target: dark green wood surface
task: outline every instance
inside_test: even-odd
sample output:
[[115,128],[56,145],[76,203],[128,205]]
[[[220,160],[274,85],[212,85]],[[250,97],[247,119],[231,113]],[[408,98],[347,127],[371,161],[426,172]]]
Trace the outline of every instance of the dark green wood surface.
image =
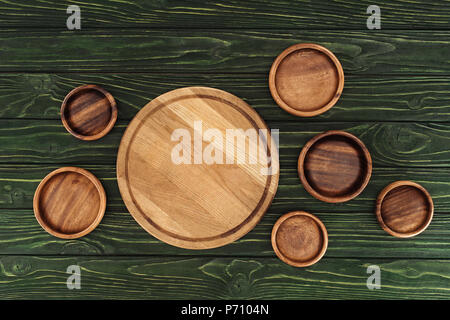
[[346,75],[344,93],[336,106],[324,114],[311,118],[298,118],[280,110],[273,100],[268,89],[268,74],[261,75],[249,74],[210,74],[130,73],[85,73],[0,73],[0,119],[28,118],[37,119],[60,119],[60,106],[65,96],[72,88],[88,83],[97,83],[112,93],[120,105],[119,112],[119,120],[130,120],[142,106],[161,94],[180,87],[191,86],[209,86],[223,89],[242,98],[259,112],[265,120],[291,120],[297,122],[338,121],[362,121],[366,122],[381,121],[412,121],[419,122],[426,121],[441,122],[450,121],[450,76],[431,75],[427,76],[370,76]]
[[[450,299],[450,289],[450,15],[450,1],[278,1],[228,1],[214,2],[170,0],[140,1],[81,1],[0,0],[0,299],[91,299],[112,298],[135,299],[372,299]],[[228,91],[242,98],[257,110],[271,128],[280,130],[280,184],[273,204],[257,227],[243,238],[227,246],[207,251],[184,250],[167,245],[146,233],[133,219],[122,202],[115,177],[116,153],[124,130],[137,111],[152,99],[169,90],[192,85],[212,86]],[[343,96],[329,112],[314,118],[297,118],[281,110],[269,95],[267,75],[273,60],[286,46],[305,41],[319,43],[332,50],[342,62],[346,78]],[[297,157],[303,144],[316,134],[329,129],[347,130],[361,138],[370,151],[374,162],[373,178],[363,193],[355,199],[341,204],[323,203],[310,196],[301,185],[296,172]],[[100,178],[108,196],[107,211],[98,228],[88,236],[75,240],[63,240],[52,237],[39,226],[33,215],[32,202],[34,192],[41,179],[52,170],[65,165],[82,166]],[[386,184],[399,179],[410,179],[424,185],[433,196],[436,216],[425,232],[411,239],[395,239],[380,228],[374,215],[375,197]],[[329,248],[324,258],[314,266],[302,269],[291,267],[276,259],[270,244],[270,230],[280,215],[291,210],[305,210],[315,214],[325,223],[329,233]],[[119,119],[113,130],[101,140],[88,142],[78,140],[65,131],[59,118],[59,109],[64,96],[74,87],[88,83],[99,84],[112,93],[118,102]],[[67,4],[78,4],[82,11],[82,31],[68,31],[65,26]],[[366,30],[366,10],[369,3],[381,6],[382,30]],[[66,268],[73,264],[81,265],[83,289],[68,291]],[[367,266],[380,265],[382,287],[379,291],[366,288]]]
[[346,75],[450,75],[450,63],[448,59],[450,31],[415,31],[407,30],[381,31],[361,30],[356,31],[342,30],[299,30],[283,29],[247,30],[225,29],[216,30],[156,29],[142,30],[118,28],[72,31],[53,29],[31,29],[26,32],[22,29],[6,29],[0,31],[0,42],[2,46],[0,53],[0,72],[7,72],[105,72],[156,72],[227,74],[267,74],[274,59],[286,47],[301,42],[314,42],[325,46],[334,52],[341,62]]
[[181,0],[122,0],[118,1],[98,0],[83,1],[41,0],[0,0],[0,27],[47,27],[60,28],[66,24],[66,6],[76,4],[83,8],[83,25],[87,28],[116,27],[141,28],[169,28],[180,27],[192,29],[199,28],[243,28],[247,29],[268,28],[321,29],[365,29],[367,16],[366,11],[369,5],[377,4],[383,11],[383,29],[449,29],[450,3],[446,1],[382,0],[374,2],[369,0],[315,1],[301,0],[293,1],[271,0],[273,1],[257,0],[244,1],[234,0],[217,1]]
[[[325,299],[375,299],[386,298],[397,299],[402,297],[419,298],[448,299],[450,260],[409,259],[327,259],[311,267],[304,269],[293,268],[274,258],[172,257],[106,257],[45,257],[23,256],[0,256],[2,284],[0,288],[0,295],[5,298],[42,298],[53,299],[62,297],[66,299],[94,298],[115,299],[296,299],[303,297]],[[383,275],[382,284],[386,288],[379,290],[368,290],[366,286],[367,267],[373,264],[378,265]],[[66,270],[68,265],[79,265],[82,273],[81,290],[70,290],[65,289],[67,277]]]

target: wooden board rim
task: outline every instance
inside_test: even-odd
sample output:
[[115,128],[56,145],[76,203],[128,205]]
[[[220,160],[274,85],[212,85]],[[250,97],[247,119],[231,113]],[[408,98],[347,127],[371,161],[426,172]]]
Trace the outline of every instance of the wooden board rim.
[[[70,91],[65,97],[62,103],[60,111],[61,118],[63,125],[67,131],[77,138],[82,140],[89,141],[97,140],[105,136],[114,126],[118,116],[117,104],[113,96],[109,92],[98,85],[89,84],[77,87]],[[85,135],[78,132],[70,125],[65,113],[67,106],[68,101],[76,94],[89,90],[95,90],[99,92],[107,98],[111,111],[111,115],[110,119],[108,123],[101,131],[96,134],[92,135]]]
[[[133,217],[143,229],[160,240],[171,245],[187,249],[209,249],[214,248],[228,244],[242,237],[254,228],[261,219],[269,207],[275,195],[277,189],[279,177],[279,169],[278,150],[269,149],[277,167],[277,173],[269,176],[265,191],[258,205],[247,219],[244,220],[238,227],[231,229],[229,233],[223,235],[216,236],[210,239],[192,239],[176,236],[165,230],[164,231],[146,216],[143,211],[134,200],[127,182],[128,178],[128,166],[125,165],[129,150],[129,146],[141,124],[148,116],[166,104],[172,103],[176,100],[184,97],[191,96],[193,91],[200,90],[205,90],[210,91],[211,95],[206,97],[218,100],[213,94],[217,94],[230,100],[239,102],[239,107],[232,102],[231,105],[242,114],[246,113],[247,120],[252,121],[261,128],[270,129],[256,111],[244,101],[235,95],[219,89],[199,86],[193,87],[185,87],[172,90],[161,95],[155,98],[148,103],[140,110],[129,124],[121,140],[117,157],[116,171],[119,188],[120,193],[125,204]],[[166,100],[174,94],[177,98]],[[219,100],[230,105],[229,101],[218,99]],[[272,140],[272,135],[268,131],[268,136]]]
[[[103,218],[106,208],[106,193],[99,179],[87,170],[77,167],[61,167],[47,174],[39,184],[35,192],[33,199],[33,208],[36,219],[43,229],[53,236],[63,239],[74,239],[82,237],[93,231],[99,224]],[[85,229],[79,232],[70,234],[61,233],[50,226],[42,219],[42,214],[40,210],[40,199],[41,191],[49,180],[55,176],[64,172],[69,172],[81,174],[89,180],[95,187],[98,192],[100,200],[99,208],[95,220]]]
[[[377,219],[382,229],[391,235],[400,238],[408,238],[413,237],[421,233],[427,229],[431,222],[434,214],[434,204],[431,196],[427,190],[421,185],[415,182],[407,180],[400,180],[391,183],[384,188],[379,194],[376,201],[376,209],[375,211]],[[383,201],[386,195],[391,191],[400,186],[412,186],[421,191],[429,206],[428,216],[425,222],[422,226],[415,230],[411,232],[402,233],[392,229],[385,222],[381,210]]]
[[[307,267],[312,265],[318,262],[325,254],[328,247],[328,233],[324,224],[319,218],[312,214],[305,211],[292,211],[281,216],[276,222],[273,227],[271,235],[271,241],[273,249],[279,259],[288,264],[295,267]],[[279,228],[286,220],[295,216],[305,216],[310,218],[315,221],[322,233],[322,247],[317,255],[308,261],[303,261],[303,262],[291,260],[281,252],[277,244],[276,236]]]
[[[335,55],[328,49],[320,45],[313,43],[298,43],[300,44],[295,44],[287,48],[277,56],[272,65],[269,74],[269,87],[272,97],[279,106],[286,111],[294,115],[304,117],[311,117],[319,115],[331,109],[338,101],[342,93],[344,86],[344,73],[342,65]],[[335,94],[331,100],[320,108],[312,111],[303,111],[292,107],[285,102],[281,97],[277,89],[276,82],[276,75],[278,68],[281,63],[289,54],[302,49],[311,49],[316,50],[326,55],[335,65],[338,76],[338,85]]]
[[[349,201],[359,195],[364,190],[368,183],[369,183],[372,171],[372,161],[369,150],[361,140],[352,134],[339,130],[330,130],[317,135],[311,139],[305,144],[300,153],[297,167],[300,180],[306,191],[319,200],[331,203],[336,203]],[[337,135],[349,138],[359,146],[364,155],[366,162],[366,174],[360,187],[352,193],[347,195],[334,197],[326,196],[320,193],[311,186],[306,176],[305,172],[304,163],[307,153],[316,142],[325,137],[333,135]]]

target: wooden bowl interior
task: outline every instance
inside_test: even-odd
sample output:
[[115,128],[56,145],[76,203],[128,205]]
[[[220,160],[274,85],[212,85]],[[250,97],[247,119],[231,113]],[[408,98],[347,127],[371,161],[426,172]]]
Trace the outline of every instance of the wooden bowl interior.
[[272,244],[275,252],[280,259],[286,263],[298,267],[305,267],[313,264],[320,260],[325,253],[328,243],[328,237],[327,232],[323,223],[311,214],[301,211],[289,213],[281,217],[274,226],[272,237]]
[[385,225],[391,230],[399,234],[415,234],[422,229],[427,226],[432,215],[432,208],[429,200],[427,196],[422,190],[415,186],[411,185],[401,185],[394,188],[387,193],[382,200],[380,214]]
[[364,151],[358,143],[349,137],[340,135],[327,135],[318,140],[311,146],[306,154],[304,161],[304,175],[311,188],[315,190],[318,194],[328,198],[335,198],[348,196],[358,192],[364,186],[369,168],[368,162]]
[[293,216],[282,223],[279,228],[276,237],[277,245],[279,249],[289,260],[297,262],[307,262],[311,260],[319,254],[323,245],[323,236],[317,223],[312,219],[306,216]]
[[86,230],[97,221],[100,210],[101,201],[99,192],[96,187],[89,178],[80,173],[67,171],[58,173],[49,178],[40,191],[39,195],[37,217],[40,222],[56,235],[72,235],[77,234]]
[[275,76],[275,85],[279,96],[286,105],[298,111],[311,112],[319,110],[330,103],[334,99],[337,94],[340,80],[336,65],[327,54],[316,49],[304,48],[295,51],[287,55],[279,64]]
[[100,91],[93,88],[87,88],[76,92],[67,99],[63,115],[66,120],[68,125],[74,133],[84,136],[93,136],[98,134],[105,130],[110,122],[112,117],[112,112],[111,103],[108,98]]

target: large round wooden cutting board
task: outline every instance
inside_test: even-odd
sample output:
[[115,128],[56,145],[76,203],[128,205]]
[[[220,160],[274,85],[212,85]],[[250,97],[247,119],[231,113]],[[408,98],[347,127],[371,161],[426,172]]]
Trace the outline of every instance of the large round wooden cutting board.
[[117,178],[122,197],[131,214],[142,227],[157,238],[174,246],[192,249],[202,249],[218,247],[233,242],[249,232],[259,221],[270,205],[277,189],[279,176],[278,152],[273,137],[264,122],[252,108],[239,98],[221,90],[204,87],[191,87],[174,90],[159,96],[146,105],[131,122],[122,138],[117,159]]

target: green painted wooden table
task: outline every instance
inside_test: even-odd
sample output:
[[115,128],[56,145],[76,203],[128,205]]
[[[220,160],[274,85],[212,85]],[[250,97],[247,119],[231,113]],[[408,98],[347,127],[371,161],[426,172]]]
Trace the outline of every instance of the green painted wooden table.
[[[223,1],[213,2],[170,0],[140,1],[112,1],[0,0],[0,298],[88,299],[111,298],[136,299],[298,299],[450,298],[450,58],[450,3],[446,1],[279,1]],[[192,85],[212,86],[228,91],[244,99],[264,118],[270,127],[280,129],[280,184],[272,206],[257,227],[242,239],[224,247],[205,251],[190,251],[169,246],[149,235],[134,221],[121,200],[115,175],[116,153],[125,128],[137,111],[153,98],[169,90]],[[271,98],[268,87],[268,72],[274,58],[287,46],[300,42],[316,42],[332,50],[342,62],[346,76],[344,92],[337,105],[321,116],[305,119],[294,117],[280,109]],[[318,201],[305,192],[297,177],[296,162],[302,145],[314,135],[328,129],[346,130],[360,137],[372,153],[374,165],[373,177],[365,191],[354,200],[341,204],[329,204]],[[86,237],[76,240],[60,240],[49,235],[39,226],[33,215],[32,198],[39,181],[53,169],[66,165],[80,166],[91,171],[101,179],[108,195],[107,212],[99,227]],[[435,218],[425,232],[411,239],[395,239],[379,227],[374,214],[375,197],[386,184],[399,179],[415,180],[427,188],[435,201]],[[293,268],[277,260],[270,243],[270,230],[280,214],[297,209],[313,212],[325,223],[329,232],[329,250],[320,262],[309,268]],[[113,130],[103,139],[93,142],[81,142],[65,131],[59,118],[59,109],[65,94],[75,87],[87,83],[99,84],[112,93],[118,101],[119,119]],[[78,4],[81,9],[81,30],[68,31],[66,26],[68,4]],[[381,7],[381,30],[368,30],[366,9],[372,3]],[[73,264],[81,266],[81,290],[67,290],[67,267]],[[369,290],[366,285],[368,265],[379,265],[381,272],[381,290]]]

